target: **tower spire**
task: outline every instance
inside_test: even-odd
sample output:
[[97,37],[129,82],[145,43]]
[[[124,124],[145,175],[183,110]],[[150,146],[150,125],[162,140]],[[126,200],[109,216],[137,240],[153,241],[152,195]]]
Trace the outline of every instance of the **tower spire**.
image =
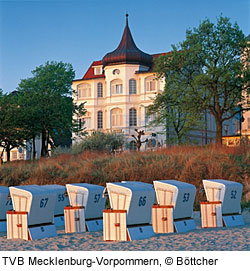
[[126,63],[129,64],[139,64],[150,67],[152,66],[152,56],[143,52],[139,49],[137,47],[134,41],[128,25],[128,13],[126,13],[126,25],[123,33],[122,38],[118,46],[115,50],[111,52],[106,54],[103,59],[103,67],[107,66],[108,65],[113,65]]

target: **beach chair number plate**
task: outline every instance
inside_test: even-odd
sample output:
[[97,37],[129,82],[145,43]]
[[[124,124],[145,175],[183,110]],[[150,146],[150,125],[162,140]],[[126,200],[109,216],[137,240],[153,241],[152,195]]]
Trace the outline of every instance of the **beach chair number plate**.
[[8,206],[12,206],[12,201],[13,200],[9,199],[7,200],[5,205]]
[[64,201],[65,197],[64,198],[64,194],[58,194],[58,202],[60,202]]
[[94,199],[94,203],[98,203],[101,197],[101,194],[95,194]]
[[146,202],[146,196],[143,197],[142,195],[139,199],[138,205],[139,207],[144,206],[145,206]]
[[188,202],[189,201],[190,193],[184,193],[183,198],[183,202]]

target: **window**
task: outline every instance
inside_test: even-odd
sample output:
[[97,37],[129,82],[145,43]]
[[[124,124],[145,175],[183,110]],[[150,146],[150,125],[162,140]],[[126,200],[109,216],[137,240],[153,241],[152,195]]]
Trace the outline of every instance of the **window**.
[[129,126],[137,126],[137,113],[135,108],[131,108],[130,110],[129,108]]
[[120,108],[116,108],[111,111],[111,115],[112,127],[118,126],[122,126],[123,117],[122,114],[122,110]]
[[102,67],[95,67],[94,70],[94,74],[97,75],[101,75],[102,73]]
[[134,79],[130,79],[129,82],[129,94],[136,94],[136,80]]
[[98,111],[97,114],[97,128],[99,129],[103,128],[103,112],[102,111]]
[[97,97],[103,97],[103,84],[102,83],[98,83],[97,86]]
[[114,69],[112,73],[114,74],[112,75],[119,75],[120,74],[120,70],[118,69]]
[[77,88],[78,98],[82,98],[91,97],[91,86],[88,84],[81,84],[77,86]]
[[156,91],[156,81],[153,76],[149,76],[151,77],[146,78],[146,90],[147,92]]
[[111,91],[112,95],[118,94],[122,94],[123,92],[123,88],[122,81],[120,80],[113,80],[111,83]]

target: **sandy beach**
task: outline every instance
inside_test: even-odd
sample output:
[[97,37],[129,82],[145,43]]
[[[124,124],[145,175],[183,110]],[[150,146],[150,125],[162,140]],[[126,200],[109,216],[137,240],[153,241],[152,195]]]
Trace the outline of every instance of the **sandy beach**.
[[57,229],[58,236],[54,238],[46,238],[39,240],[30,241],[18,240],[6,240],[6,233],[0,233],[0,250],[5,251],[66,251],[138,251],[213,251],[250,251],[250,211],[243,211],[243,217],[245,224],[244,226],[226,228],[206,229],[201,229],[200,212],[195,212],[194,216],[197,227],[196,230],[185,233],[159,234],[155,235],[154,237],[143,240],[127,242],[104,242],[103,240],[102,231],[98,232],[92,232],[65,234],[63,229]]

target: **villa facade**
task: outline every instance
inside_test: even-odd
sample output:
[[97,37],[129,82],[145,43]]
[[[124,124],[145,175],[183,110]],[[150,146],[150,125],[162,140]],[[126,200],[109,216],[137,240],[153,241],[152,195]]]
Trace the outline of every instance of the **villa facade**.
[[[155,96],[164,90],[164,80],[157,80],[153,70],[154,61],[157,57],[168,53],[154,54],[150,55],[143,52],[135,45],[128,23],[128,18],[126,14],[126,23],[120,44],[115,50],[105,55],[102,60],[94,61],[81,79],[74,80],[72,87],[74,91],[74,101],[78,104],[86,102],[85,107],[87,112],[83,119],[79,119],[79,125],[84,125],[88,133],[98,130],[105,132],[114,132],[123,133],[127,138],[129,143],[133,146],[133,139],[130,135],[135,134],[134,129],[144,129],[146,138],[154,140],[154,145],[163,146],[166,141],[166,135],[163,131],[163,127],[149,127],[148,125],[155,117],[155,115],[148,116],[147,111],[147,107],[152,103]],[[190,142],[195,142],[201,144],[207,144],[214,141],[216,130],[214,118],[207,112],[206,119],[207,125],[202,129],[189,131]],[[237,131],[239,124],[236,119],[224,124],[224,134],[233,134]],[[77,135],[73,137],[77,139]]]

